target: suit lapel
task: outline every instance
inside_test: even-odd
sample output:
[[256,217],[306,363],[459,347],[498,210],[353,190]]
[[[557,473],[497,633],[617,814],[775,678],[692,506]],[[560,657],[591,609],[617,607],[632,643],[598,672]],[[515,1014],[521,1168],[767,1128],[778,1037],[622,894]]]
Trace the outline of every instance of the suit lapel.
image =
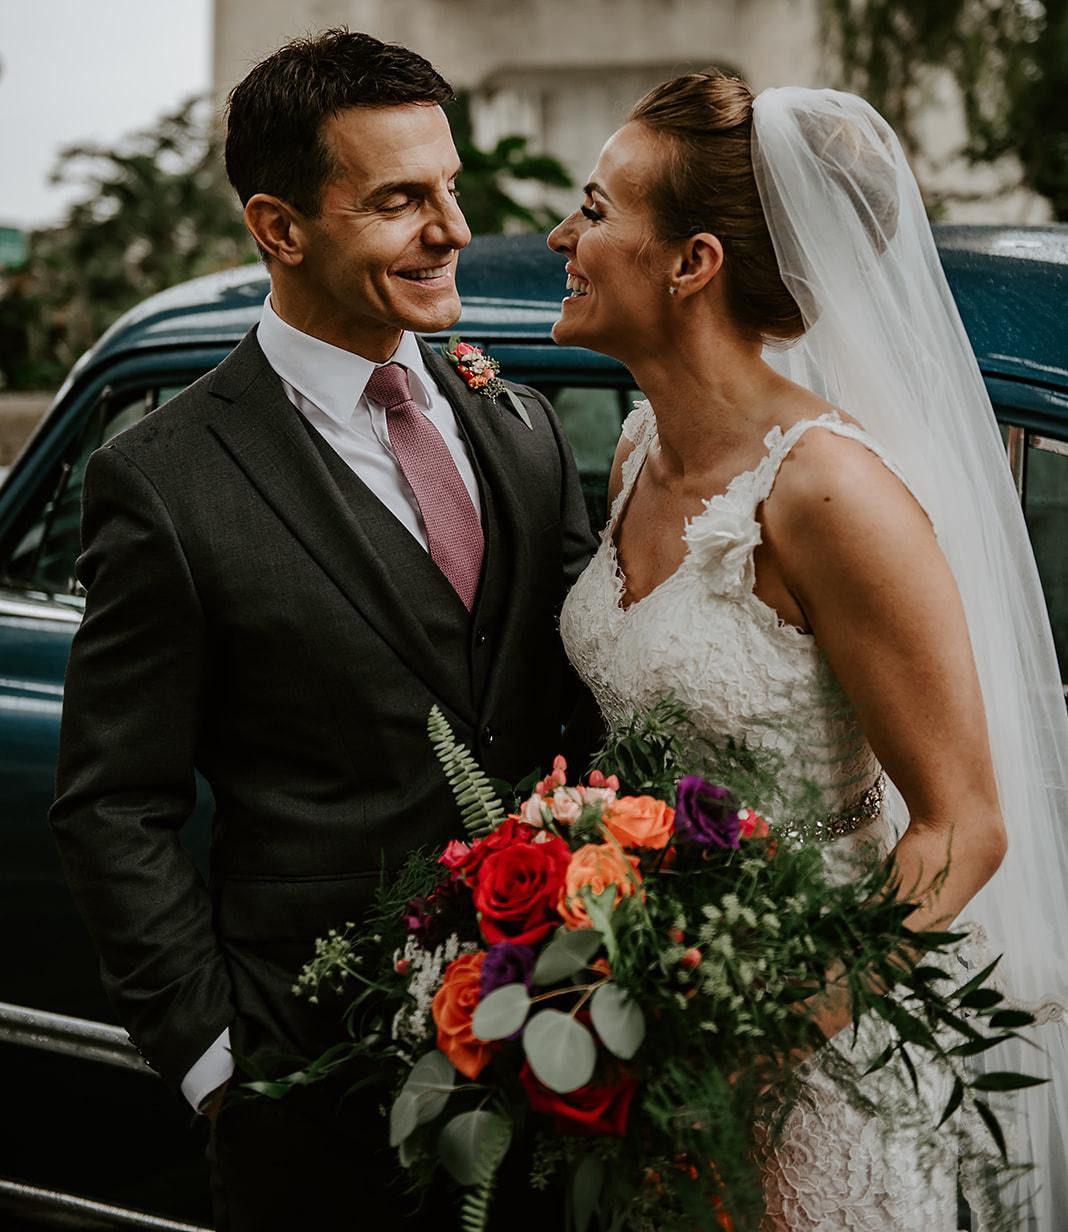
[[367,496],[357,517],[342,495],[269,365],[251,332],[216,371],[209,386],[212,393],[230,403],[226,414],[214,416],[210,428],[268,505],[342,593],[411,670],[458,716],[474,724],[467,664],[438,653],[405,595],[418,594],[425,564],[408,553],[391,553],[387,564],[377,545],[391,541],[398,525],[390,512],[360,483]]

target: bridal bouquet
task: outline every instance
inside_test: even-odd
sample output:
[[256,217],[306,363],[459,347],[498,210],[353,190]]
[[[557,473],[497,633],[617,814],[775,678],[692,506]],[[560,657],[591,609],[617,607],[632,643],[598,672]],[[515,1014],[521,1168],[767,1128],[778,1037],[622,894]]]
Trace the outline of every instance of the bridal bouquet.
[[[662,711],[617,734],[584,782],[569,782],[564,761],[509,809],[437,712],[430,717],[431,738],[457,798],[467,835],[437,852],[413,854],[398,879],[384,885],[366,927],[347,926],[320,940],[295,989],[304,996],[351,994],[343,1014],[348,1037],[316,1062],[287,1078],[250,1084],[262,1094],[280,1096],[293,1085],[316,1080],[361,1053],[391,1078],[388,1137],[417,1188],[443,1167],[458,1187],[465,1232],[504,1224],[510,1203],[527,1201],[526,1186],[558,1189],[568,1231],[756,1229],[761,1218],[760,1146],[780,1130],[799,1091],[799,1075],[824,1040],[814,1020],[822,999],[838,988],[849,996],[855,1023],[874,1015],[883,1033],[872,1070],[895,1064],[915,1080],[918,1065],[940,1064],[952,1074],[952,1096],[939,1114],[949,1123],[969,1109],[1004,1148],[990,1094],[1034,1081],[1011,1073],[969,1079],[961,1062],[1031,1021],[987,986],[991,966],[962,981],[949,975],[959,932],[909,932],[902,923],[915,907],[900,900],[892,863],[875,862],[848,879],[828,877],[820,847],[797,842],[743,803],[734,790],[682,770],[669,715]],[[845,1063],[836,1066],[844,1097],[872,1101],[863,1077]],[[522,1194],[494,1185],[508,1156],[528,1172]],[[835,1075],[834,1048],[823,1046],[824,1069]],[[877,1107],[888,1124],[902,1115],[901,1107]]]

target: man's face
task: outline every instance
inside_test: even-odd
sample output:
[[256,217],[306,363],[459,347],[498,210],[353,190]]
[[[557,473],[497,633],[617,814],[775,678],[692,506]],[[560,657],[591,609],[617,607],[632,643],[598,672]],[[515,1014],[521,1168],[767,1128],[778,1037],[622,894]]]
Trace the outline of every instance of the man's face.
[[472,236],[456,201],[455,181],[461,167],[445,115],[437,105],[406,104],[379,108],[350,108],[324,121],[323,136],[334,155],[338,172],[323,189],[319,217],[304,220],[305,243],[302,275],[307,293],[348,347],[375,358],[378,350],[391,354],[400,330],[437,331],[454,324],[462,311],[454,280],[458,253]]

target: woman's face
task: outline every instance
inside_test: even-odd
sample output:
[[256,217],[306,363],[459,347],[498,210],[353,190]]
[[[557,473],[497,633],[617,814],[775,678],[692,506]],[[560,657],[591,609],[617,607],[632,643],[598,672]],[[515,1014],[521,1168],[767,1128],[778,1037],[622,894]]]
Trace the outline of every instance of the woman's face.
[[661,144],[647,128],[631,121],[609,138],[584,190],[584,204],[552,231],[547,242],[551,249],[567,257],[568,292],[551,336],[560,345],[582,345],[626,362],[654,346],[664,328],[672,263],[664,247],[656,240],[646,187],[660,173]]

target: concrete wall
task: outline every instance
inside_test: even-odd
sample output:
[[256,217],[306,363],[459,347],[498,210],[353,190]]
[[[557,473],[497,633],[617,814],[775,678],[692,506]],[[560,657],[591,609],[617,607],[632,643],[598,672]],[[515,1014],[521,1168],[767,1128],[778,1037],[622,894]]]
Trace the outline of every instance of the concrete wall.
[[[289,37],[338,23],[407,45],[426,55],[455,86],[472,91],[476,140],[485,146],[512,132],[528,136],[533,150],[558,156],[577,184],[583,183],[604,141],[630,106],[648,87],[677,73],[714,64],[739,72],[758,90],[774,84],[825,85],[835,76],[822,47],[817,0],[530,0],[524,5],[493,0],[215,0],[213,80],[220,100],[250,66]],[[963,221],[1040,222],[1050,217],[1047,205],[1029,192],[997,192],[1016,176],[1012,159],[997,168],[972,169],[957,155],[964,133],[962,110],[948,80],[933,79],[923,127],[925,149],[915,168],[923,186],[961,194],[963,199],[949,203],[946,218]],[[559,209],[570,208],[575,193],[554,193],[548,199]],[[530,185],[519,185],[517,195],[532,191]]]

